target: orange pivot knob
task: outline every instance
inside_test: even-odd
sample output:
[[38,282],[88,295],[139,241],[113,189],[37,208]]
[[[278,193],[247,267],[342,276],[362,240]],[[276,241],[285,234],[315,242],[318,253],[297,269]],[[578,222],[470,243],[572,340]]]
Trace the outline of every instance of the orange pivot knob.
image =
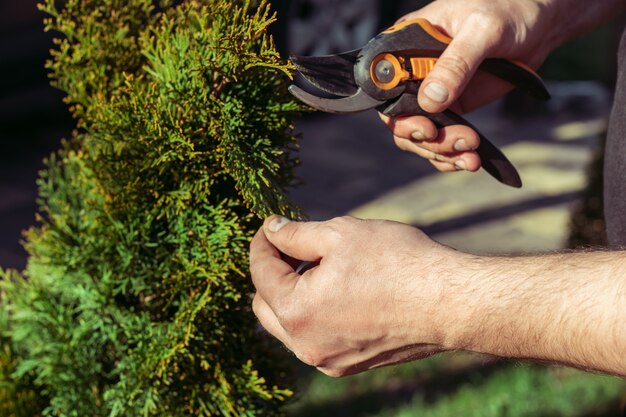
[[394,88],[401,82],[410,79],[410,74],[403,66],[404,59],[401,57],[399,58],[392,54],[388,53],[384,53],[377,56],[372,62],[370,69],[370,76],[376,86],[384,90],[389,90]]

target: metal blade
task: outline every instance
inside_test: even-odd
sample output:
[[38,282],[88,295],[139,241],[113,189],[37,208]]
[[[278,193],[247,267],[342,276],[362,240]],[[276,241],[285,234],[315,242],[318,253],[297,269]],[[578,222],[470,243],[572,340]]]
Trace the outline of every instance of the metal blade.
[[358,89],[354,77],[354,66],[361,49],[343,53],[342,54],[312,57],[306,56],[290,56],[291,61],[299,72],[312,84],[316,87],[324,91],[334,95],[345,96],[350,96],[356,94]]
[[321,98],[309,93],[294,85],[289,86],[290,93],[303,102],[308,105],[319,110],[331,113],[341,114],[354,113],[374,108],[385,103],[385,101],[380,101],[373,98],[360,89],[353,95],[348,97],[335,99]]

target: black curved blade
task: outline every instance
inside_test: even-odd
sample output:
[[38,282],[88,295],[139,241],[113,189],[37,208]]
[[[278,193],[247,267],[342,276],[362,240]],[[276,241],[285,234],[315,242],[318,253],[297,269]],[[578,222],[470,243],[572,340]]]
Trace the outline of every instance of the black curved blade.
[[316,87],[331,94],[341,96],[351,96],[357,93],[358,87],[354,78],[354,65],[360,52],[360,49],[339,54],[322,56],[290,56],[291,61],[299,72],[312,84]]
[[386,101],[380,101],[373,98],[360,89],[353,95],[348,97],[333,99],[319,97],[309,93],[294,85],[289,86],[290,93],[306,104],[316,109],[331,113],[342,114],[353,113],[371,109],[382,105]]
[[433,114],[429,116],[437,125],[446,126],[456,124],[462,124],[468,126],[478,133],[480,140],[480,145],[476,150],[481,160],[481,167],[493,177],[502,183],[518,189],[523,185],[521,179],[516,169],[503,153],[492,143],[471,123],[455,113],[449,110],[438,114]]

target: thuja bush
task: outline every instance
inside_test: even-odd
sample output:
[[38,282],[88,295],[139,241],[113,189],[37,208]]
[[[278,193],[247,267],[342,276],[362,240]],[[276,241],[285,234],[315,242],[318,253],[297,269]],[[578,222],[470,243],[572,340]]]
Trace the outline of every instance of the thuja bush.
[[29,259],[24,272],[2,272],[2,314],[0,318],[0,399],[11,396],[17,400],[0,410],[6,415],[87,416],[266,416],[278,413],[281,402],[290,395],[279,369],[249,307],[252,288],[248,275],[248,244],[262,217],[272,212],[297,217],[299,211],[285,198],[284,188],[292,185],[295,141],[291,125],[298,108],[285,91],[289,66],[280,60],[266,31],[274,19],[266,2],[220,0],[184,1],[113,0],[47,0],[39,7],[49,15],[45,28],[60,33],[48,64],[53,85],[63,90],[77,125],[76,131],[49,160],[39,180],[39,224],[24,234]]

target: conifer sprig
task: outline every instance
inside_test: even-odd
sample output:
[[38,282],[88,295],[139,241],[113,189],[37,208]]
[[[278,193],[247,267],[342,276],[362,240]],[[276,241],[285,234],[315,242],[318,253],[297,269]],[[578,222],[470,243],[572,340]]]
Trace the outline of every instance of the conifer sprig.
[[67,0],[62,7],[53,0],[45,0],[41,7],[49,16],[45,28],[61,33],[48,65],[53,84],[64,92],[79,129],[49,161],[40,179],[40,225],[27,232],[28,265],[24,273],[1,273],[4,314],[0,320],[0,340],[9,352],[0,358],[0,383],[44,402],[37,412],[50,416],[270,416],[291,393],[280,385],[280,372],[248,306],[251,284],[246,272],[248,242],[260,222],[259,217],[275,212],[297,218],[299,211],[286,197],[284,189],[293,183],[295,140],[291,124],[299,109],[285,90],[290,66],[280,59],[266,30],[275,18],[266,1],[195,0],[155,4],[150,0]]

